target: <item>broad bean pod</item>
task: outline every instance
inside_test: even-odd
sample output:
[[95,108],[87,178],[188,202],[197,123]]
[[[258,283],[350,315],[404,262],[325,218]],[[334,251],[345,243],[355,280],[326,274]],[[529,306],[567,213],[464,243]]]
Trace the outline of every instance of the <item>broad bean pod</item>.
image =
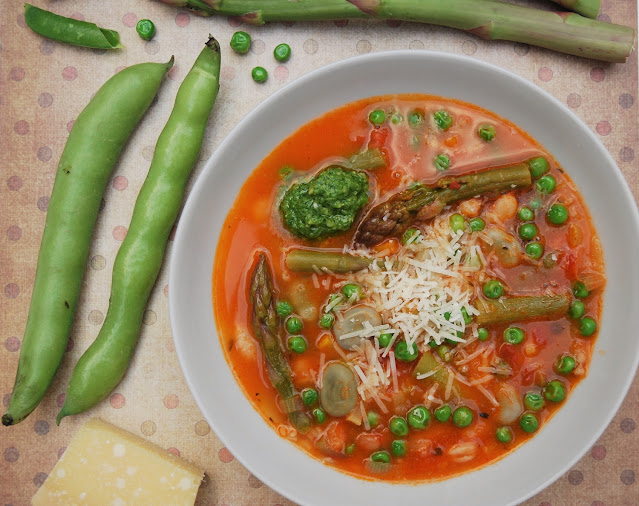
[[14,389],[7,410],[1,419],[4,425],[16,424],[28,416],[43,398],[60,364],[66,349],[89,251],[90,241],[104,190],[121,151],[132,132],[152,102],[165,75],[174,63],[172,58],[167,64],[143,63],[126,68],[109,79],[99,90],[75,121],[60,160],[50,200],[39,254],[36,274],[27,322],[20,355]]
[[127,235],[121,246],[114,263],[110,301],[106,317],[98,336],[76,364],[67,391],[64,404],[57,418],[57,424],[66,416],[84,412],[108,396],[125,374],[139,335],[145,308],[161,267],[168,238],[181,206],[186,183],[199,154],[205,130],[219,87],[220,51],[218,42],[211,37],[179,89],[173,110],[158,140],[149,172],[137,198]]

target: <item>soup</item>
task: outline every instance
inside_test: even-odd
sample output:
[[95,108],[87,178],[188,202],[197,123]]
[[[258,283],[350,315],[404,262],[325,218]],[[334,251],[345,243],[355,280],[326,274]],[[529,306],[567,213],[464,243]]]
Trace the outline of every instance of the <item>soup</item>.
[[543,428],[587,372],[599,322],[605,278],[601,248],[584,203],[567,174],[537,142],[508,121],[471,104],[426,95],[399,95],[367,98],[336,109],[306,124],[278,146],[249,176],[226,219],[216,254],[212,287],[216,322],[228,363],[250,402],[278,434],[315,458],[346,473],[377,480],[414,481],[442,479],[478,468],[507,454]]

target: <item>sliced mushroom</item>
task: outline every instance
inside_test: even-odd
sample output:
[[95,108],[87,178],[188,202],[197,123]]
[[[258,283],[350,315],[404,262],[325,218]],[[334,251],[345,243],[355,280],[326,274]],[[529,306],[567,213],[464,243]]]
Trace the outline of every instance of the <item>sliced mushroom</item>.
[[516,388],[507,383],[503,383],[497,393],[496,398],[500,405],[500,410],[499,419],[500,423],[507,425],[517,420],[524,410],[522,401]]
[[333,362],[324,368],[322,383],[322,387],[320,390],[320,401],[322,406],[327,413],[332,416],[338,417],[347,415],[355,407],[357,396],[357,384],[355,376],[351,369],[343,363]]
[[517,238],[498,227],[493,226],[486,229],[485,233],[493,241],[491,245],[486,245],[486,249],[495,253],[500,263],[504,267],[509,268],[514,267],[520,264],[524,255],[524,251],[521,244]]
[[359,346],[364,338],[356,336],[342,339],[342,336],[364,329],[364,322],[368,322],[373,327],[378,326],[382,324],[382,319],[379,313],[369,306],[363,305],[357,305],[345,312],[342,320],[336,322],[333,329],[338,343],[340,347],[348,351],[352,351],[357,346]]

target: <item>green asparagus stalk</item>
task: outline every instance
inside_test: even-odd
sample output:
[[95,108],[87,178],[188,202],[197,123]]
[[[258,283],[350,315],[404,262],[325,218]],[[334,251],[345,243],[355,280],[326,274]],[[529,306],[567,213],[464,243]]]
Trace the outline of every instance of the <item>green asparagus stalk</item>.
[[372,170],[386,166],[386,161],[380,149],[370,149],[352,156],[349,160],[350,164],[350,169],[357,170]]
[[556,3],[567,9],[575,12],[592,19],[597,19],[601,6],[601,0],[550,0]]
[[296,249],[291,250],[286,254],[285,263],[287,268],[293,271],[300,272],[314,272],[327,270],[336,273],[349,273],[358,271],[367,267],[371,264],[372,260],[368,258],[364,257],[341,253],[310,249]]
[[441,213],[445,206],[453,202],[492,192],[508,191],[518,188],[530,186],[532,182],[531,175],[527,164],[523,163],[513,166],[489,170],[464,176],[442,178],[433,186],[418,184],[394,195],[384,202],[373,208],[362,221],[354,237],[354,242],[368,246],[376,244],[389,237],[399,235],[415,220],[421,221],[429,219]]
[[290,368],[281,350],[278,335],[278,317],[275,306],[272,277],[271,270],[266,256],[262,253],[253,272],[250,289],[250,296],[252,304],[252,323],[255,334],[263,348],[267,373],[271,383],[281,396],[283,405],[293,426],[301,433],[307,433],[311,426],[310,418],[303,409],[303,404],[292,383]]
[[[515,5],[496,0],[307,0],[300,1],[281,0],[159,0],[172,6],[186,7],[201,15],[209,16],[215,14],[237,17],[247,23],[257,25],[278,21],[309,21],[371,18],[401,20],[434,24],[459,29],[489,40],[506,40],[528,44],[583,57],[612,62],[624,62],[633,50],[635,42],[635,29],[628,27],[602,22],[573,13],[554,12]],[[591,3],[586,0],[561,0],[562,5],[573,5],[576,10],[581,3]]]
[[539,320],[554,320],[566,315],[570,307],[571,297],[569,293],[561,294],[537,296],[524,296],[502,297],[496,300],[477,299],[474,305],[480,311],[475,320],[478,325],[507,324],[520,321]]

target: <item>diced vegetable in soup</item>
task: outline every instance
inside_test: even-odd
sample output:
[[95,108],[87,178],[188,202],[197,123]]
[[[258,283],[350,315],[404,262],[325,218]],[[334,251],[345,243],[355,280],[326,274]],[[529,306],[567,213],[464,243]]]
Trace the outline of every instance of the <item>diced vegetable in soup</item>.
[[447,478],[494,462],[534,436],[567,401],[573,388],[587,373],[600,321],[605,280],[601,247],[583,201],[566,173],[542,147],[513,124],[471,104],[425,95],[402,95],[369,98],[341,107],[311,122],[282,142],[251,174],[226,219],[216,255],[213,280],[214,308],[222,345],[233,372],[253,406],[278,433],[315,458],[346,473],[378,480],[417,481]]

